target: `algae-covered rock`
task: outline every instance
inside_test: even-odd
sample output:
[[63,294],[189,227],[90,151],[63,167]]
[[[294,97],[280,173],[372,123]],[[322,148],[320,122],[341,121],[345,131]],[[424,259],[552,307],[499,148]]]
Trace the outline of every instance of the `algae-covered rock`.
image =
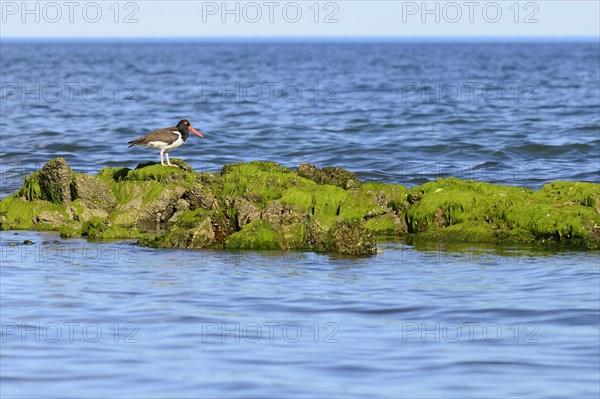
[[198,249],[213,247],[216,243],[216,237],[212,225],[211,217],[206,216],[197,223],[192,226],[185,228],[178,226],[174,227],[170,232],[162,237],[158,237],[153,240],[147,242],[148,246],[167,248],[175,248]]
[[160,164],[152,163],[140,164],[134,169],[127,172],[126,180],[131,181],[156,181],[165,183],[178,182],[193,181],[195,177],[193,173],[188,172],[184,169],[189,169],[192,167],[182,168],[175,166],[161,166]]
[[407,233],[407,224],[405,219],[394,212],[390,211],[381,214],[367,217],[367,221],[364,226],[369,230],[379,235],[386,235],[393,236]]
[[302,249],[307,249],[306,238],[307,225],[310,217],[305,211],[293,206],[285,204],[279,201],[275,201],[267,205],[261,214],[261,218],[267,221],[271,230],[275,232],[279,249],[287,250]]
[[113,210],[116,204],[116,200],[111,190],[110,186],[107,182],[96,176],[80,174],[75,174],[73,181],[73,192],[72,197],[81,200],[86,207],[90,209],[99,209],[108,213]]
[[140,221],[157,221],[164,222],[169,220],[176,211],[178,202],[186,191],[184,187],[179,187],[175,186],[166,188],[160,191],[156,198],[143,204],[140,215]]
[[262,250],[269,249],[269,250],[280,249],[277,239],[277,234],[273,230],[267,220],[257,220],[248,224],[241,230],[227,237],[225,244],[225,248],[230,249],[258,249]]
[[299,175],[320,184],[329,184],[341,187],[347,189],[355,187],[361,183],[356,180],[356,176],[354,173],[338,167],[325,167],[320,169],[313,165],[303,163],[299,165],[298,174]]
[[236,218],[237,224],[239,228],[243,228],[247,224],[255,220],[260,219],[261,213],[257,206],[253,203],[243,197],[236,197],[233,204],[236,214]]
[[71,222],[72,217],[71,213],[64,204],[55,204],[51,202],[42,200],[28,200],[24,197],[15,195],[16,196],[9,196],[0,201],[0,230],[54,230],[59,231],[63,223]]
[[215,205],[215,197],[212,190],[210,186],[198,180],[190,189],[188,189],[184,196],[190,205],[191,209],[201,208],[209,210],[213,209]]
[[34,224],[40,224],[53,225],[61,223],[65,220],[64,216],[59,213],[60,212],[54,211],[44,210],[39,213],[39,215],[34,217]]
[[176,166],[164,167],[154,163],[142,164],[134,168],[109,168],[101,170],[96,176],[74,173],[63,158],[57,158],[26,178],[22,188],[16,194],[0,200],[0,229],[60,230],[62,237],[87,237],[91,239],[113,239],[138,238],[141,245],[165,248],[199,248],[303,250],[361,256],[376,254],[377,236],[411,236],[419,239],[449,242],[522,243],[562,244],[594,249],[600,248],[600,184],[557,181],[546,185],[539,191],[523,188],[447,178],[409,189],[399,185],[358,181],[353,173],[339,168],[320,168],[302,163],[296,172],[272,162],[259,161],[226,165],[219,173],[197,173],[182,161],[172,161]]
[[42,194],[42,198],[56,204],[60,203],[69,204],[71,200],[71,192],[73,173],[69,166],[63,158],[58,158],[53,161],[48,162],[40,171],[39,176],[39,183]]
[[[71,169],[63,158],[57,158],[49,162],[36,174],[32,175],[33,179],[28,184],[38,184],[40,189],[32,189],[36,193],[32,196],[26,196],[28,200],[35,199],[45,200],[57,204],[64,204],[68,206],[71,201],[71,190],[73,173]],[[24,191],[31,193],[31,188]]]
[[524,242],[536,241],[544,243],[557,242],[568,242],[590,248],[598,248],[597,232],[600,227],[599,213],[596,208],[596,199],[600,197],[600,185],[591,183],[567,182],[557,182],[546,185],[538,192],[524,188],[461,180],[450,178],[427,183],[411,191],[412,204],[406,213],[410,232],[423,233],[433,238],[443,238],[448,240],[472,242],[510,241],[515,242]]
[[346,255],[355,255],[375,254],[377,250],[376,245],[375,236],[373,232],[365,227],[360,221],[355,221],[339,220],[333,232],[332,237],[330,251],[336,253]]

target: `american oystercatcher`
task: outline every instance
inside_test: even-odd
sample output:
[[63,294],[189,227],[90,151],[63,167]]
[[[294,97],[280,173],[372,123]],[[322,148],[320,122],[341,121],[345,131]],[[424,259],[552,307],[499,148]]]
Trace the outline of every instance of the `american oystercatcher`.
[[189,136],[189,130],[200,137],[204,136],[191,126],[189,120],[183,119],[176,126],[159,129],[145,135],[129,142],[128,141],[129,147],[137,145],[142,145],[147,147],[160,149],[161,166],[165,166],[163,159],[163,153],[166,154],[167,166],[173,166],[170,162],[168,152],[170,150],[179,147],[186,141]]

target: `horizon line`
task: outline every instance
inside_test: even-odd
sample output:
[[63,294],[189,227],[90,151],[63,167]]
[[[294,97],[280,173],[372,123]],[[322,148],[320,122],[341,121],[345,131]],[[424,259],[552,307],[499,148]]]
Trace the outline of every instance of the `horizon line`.
[[600,45],[600,37],[589,35],[558,36],[542,35],[529,36],[525,35],[503,36],[490,35],[474,36],[462,35],[446,36],[353,36],[346,36],[203,36],[113,36],[82,36],[78,37],[68,36],[41,37],[31,36],[0,37],[0,41],[116,41],[227,41],[231,42],[236,41],[337,41],[525,41],[529,40],[538,41],[597,41]]

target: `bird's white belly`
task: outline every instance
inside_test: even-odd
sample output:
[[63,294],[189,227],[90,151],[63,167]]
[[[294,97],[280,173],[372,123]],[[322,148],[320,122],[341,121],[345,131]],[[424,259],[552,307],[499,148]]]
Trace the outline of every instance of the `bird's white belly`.
[[148,143],[147,145],[148,147],[157,148],[163,150],[167,150],[171,149],[176,148],[182,145],[185,142],[180,138],[177,139],[177,140],[170,144],[165,142],[159,141],[153,141]]

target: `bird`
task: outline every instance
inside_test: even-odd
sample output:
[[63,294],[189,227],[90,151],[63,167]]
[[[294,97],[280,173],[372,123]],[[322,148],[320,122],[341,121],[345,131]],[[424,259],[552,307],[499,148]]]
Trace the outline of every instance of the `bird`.
[[128,142],[128,148],[138,145],[160,149],[160,155],[161,165],[165,166],[163,159],[163,152],[166,156],[167,166],[175,166],[170,163],[168,152],[170,150],[179,147],[186,141],[189,136],[189,130],[200,137],[204,137],[202,133],[193,128],[188,119],[183,119],[175,126],[158,129],[138,138]]

